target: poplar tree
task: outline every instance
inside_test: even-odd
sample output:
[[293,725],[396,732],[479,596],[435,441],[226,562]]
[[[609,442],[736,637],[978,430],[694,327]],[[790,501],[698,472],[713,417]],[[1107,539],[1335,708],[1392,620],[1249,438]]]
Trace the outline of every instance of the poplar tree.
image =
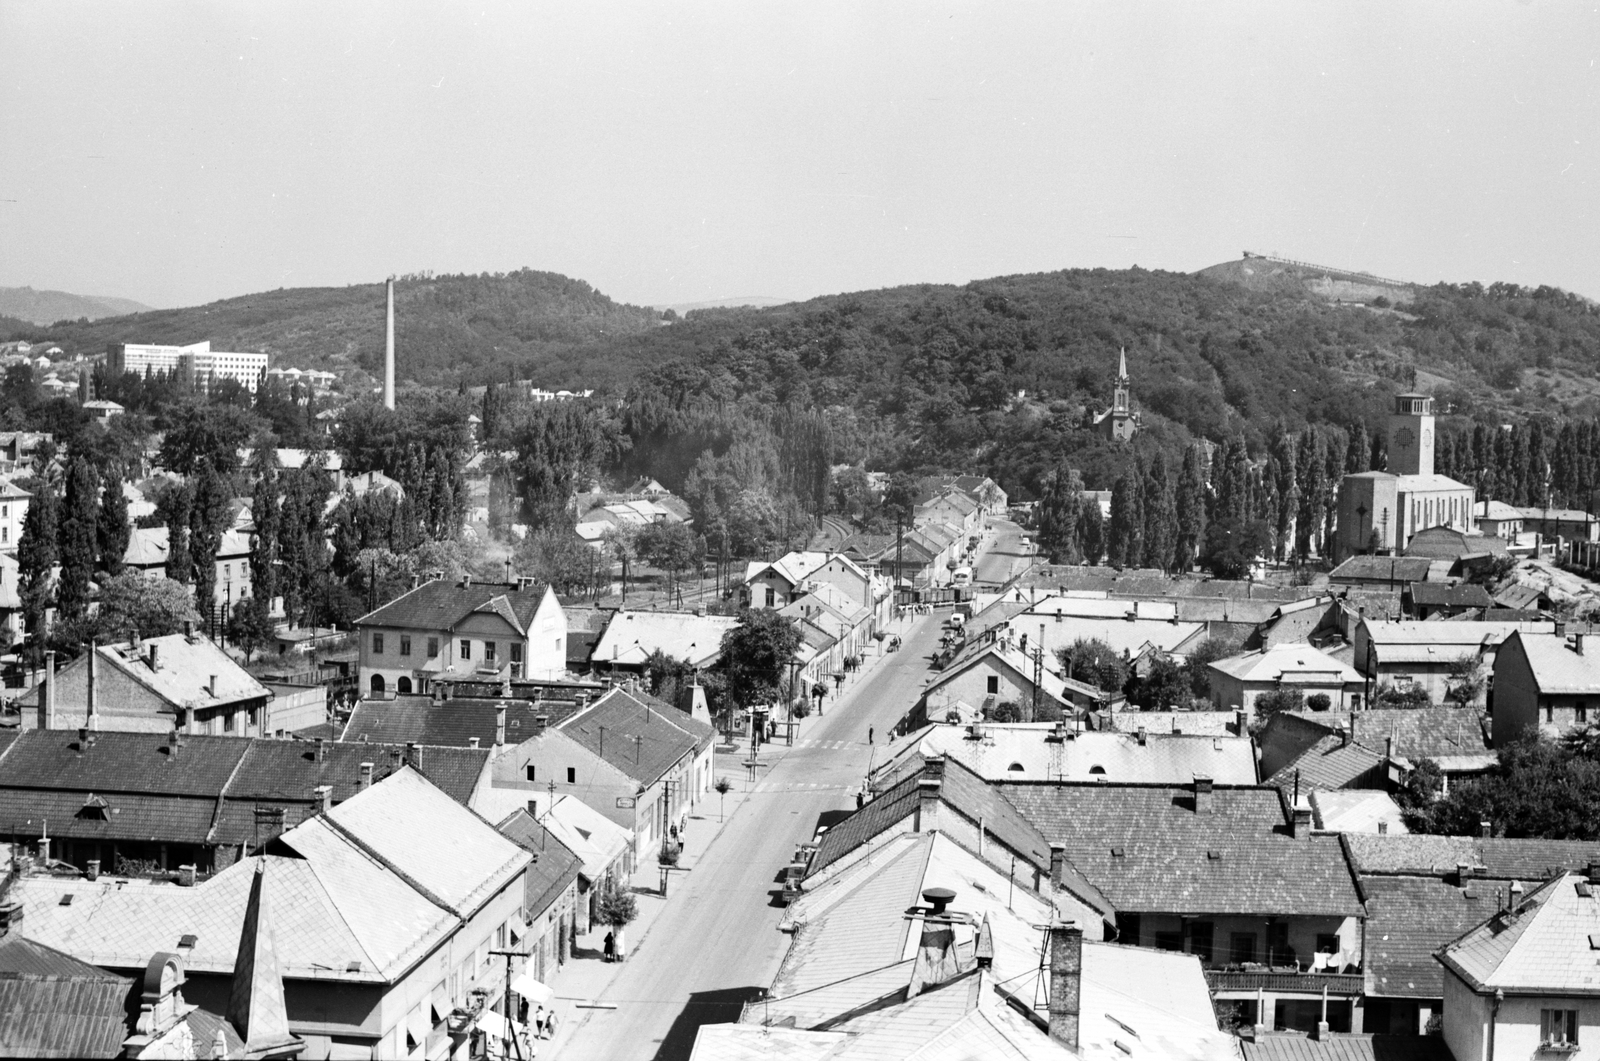
[[1274,534],[1274,558],[1280,562],[1284,560],[1298,511],[1298,481],[1296,473],[1296,438],[1280,423],[1272,443],[1272,476],[1276,496],[1271,524]]
[[36,668],[42,664],[48,610],[50,606],[53,571],[57,558],[58,504],[55,486],[47,477],[40,476],[32,496],[19,540],[17,556],[20,579],[20,595],[26,635],[25,655],[29,666]]
[[1143,532],[1142,565],[1168,572],[1173,568],[1177,532],[1174,497],[1165,454],[1159,448],[1154,454],[1144,478],[1142,491],[1143,513]]
[[192,488],[186,483],[175,483],[163,497],[168,535],[168,556],[166,564],[166,574],[169,579],[187,585],[192,581],[193,570],[189,547],[189,535],[190,513],[192,506]]
[[1296,475],[1299,491],[1295,538],[1295,549],[1303,562],[1313,551],[1314,539],[1321,523],[1322,485],[1325,463],[1321,440],[1314,427],[1308,427],[1299,437],[1296,456]]
[[1200,546],[1204,539],[1205,521],[1205,487],[1200,444],[1194,444],[1186,451],[1177,486],[1175,500],[1176,535],[1174,565],[1179,572],[1189,570],[1196,560]]
[[124,566],[126,553],[131,539],[131,530],[128,501],[123,491],[122,469],[113,466],[108,472],[103,485],[97,527],[98,545],[101,567],[111,578],[121,574]]
[[278,577],[277,566],[281,517],[279,506],[279,470],[274,452],[270,459],[262,461],[257,469],[252,491],[251,512],[254,529],[249,560],[251,575],[252,596],[261,601],[270,610],[272,600],[276,597]]
[[1340,455],[1344,448],[1344,440],[1339,437],[1339,430],[1335,428],[1324,448],[1324,472],[1321,484],[1323,521],[1322,552],[1324,556],[1330,552],[1336,529],[1337,515],[1337,495],[1342,479],[1344,462]]
[[1107,560],[1112,567],[1137,566],[1142,557],[1143,513],[1140,495],[1141,479],[1138,468],[1134,467],[1122,475],[1113,488],[1110,527],[1107,536]]
[[1358,421],[1350,435],[1345,461],[1344,471],[1348,474],[1357,474],[1369,471],[1371,463],[1371,444],[1366,426],[1363,421]]
[[1105,523],[1100,505],[1097,500],[1086,500],[1079,512],[1076,538],[1080,549],[1086,562],[1092,565],[1098,565],[1105,555]]
[[197,470],[189,523],[189,547],[193,566],[196,609],[204,616],[212,615],[215,606],[216,562],[222,534],[227,525],[229,492],[223,478],[209,462],[203,462]]
[[71,623],[86,617],[98,541],[97,529],[99,500],[99,482],[94,467],[85,459],[80,457],[73,460],[69,468],[59,540],[61,573],[57,596],[59,617]]

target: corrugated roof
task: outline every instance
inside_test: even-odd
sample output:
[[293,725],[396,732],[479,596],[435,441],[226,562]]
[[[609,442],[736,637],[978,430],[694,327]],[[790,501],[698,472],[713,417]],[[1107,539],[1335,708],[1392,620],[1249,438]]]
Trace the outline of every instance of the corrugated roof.
[[126,1008],[133,982],[80,961],[56,949],[12,934],[0,941],[0,1054],[9,1057],[73,1058],[114,1058],[122,1056],[122,1045],[129,1033]]
[[1335,1034],[1321,1040],[1291,1033],[1271,1033],[1254,1039],[1240,1041],[1245,1061],[1455,1061],[1442,1036],[1399,1035]]
[[1359,915],[1362,907],[1336,836],[1291,837],[1286,803],[1276,788],[1215,787],[1211,814],[1196,814],[1192,786],[1111,786],[1050,783],[1018,783],[995,786],[1052,842],[1065,843],[1067,857],[1120,911],[1314,915]]
[[[440,579],[427,582],[357,620],[357,625],[432,630],[450,630],[486,605],[506,616],[518,632],[525,632],[545,597],[548,587],[540,584],[521,589],[514,583],[472,582],[465,584]],[[502,596],[508,608],[503,610],[491,603]]]

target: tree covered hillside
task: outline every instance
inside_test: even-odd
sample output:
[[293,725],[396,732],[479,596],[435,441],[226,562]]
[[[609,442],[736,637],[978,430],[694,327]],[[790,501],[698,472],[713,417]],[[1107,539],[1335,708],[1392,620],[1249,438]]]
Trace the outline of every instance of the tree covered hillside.
[[[549,368],[556,355],[586,342],[658,327],[661,316],[654,310],[616,303],[587,284],[558,274],[525,270],[504,274],[402,277],[396,284],[397,363],[400,377],[426,384],[454,385],[463,375],[504,378],[508,368],[559,376],[560,368]],[[281,289],[189,308],[155,311],[95,321],[62,322],[48,328],[14,327],[0,331],[7,338],[50,338],[71,352],[97,353],[113,342],[186,344],[210,339],[214,349],[267,352],[277,365],[345,371],[358,367],[381,375],[385,320],[384,284],[342,287]],[[603,367],[559,382],[558,386],[596,386],[584,379],[605,375]]]

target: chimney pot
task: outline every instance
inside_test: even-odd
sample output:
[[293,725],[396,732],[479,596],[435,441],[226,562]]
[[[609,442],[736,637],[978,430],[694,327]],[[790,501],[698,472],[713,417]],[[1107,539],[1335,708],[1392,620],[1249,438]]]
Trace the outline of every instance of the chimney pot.
[[922,893],[922,897],[931,907],[931,915],[938,916],[944,914],[955,897],[955,892],[951,889],[940,887],[925,889]]
[[196,883],[197,873],[197,866],[194,864],[185,864],[178,867],[179,874],[178,879],[178,884],[182,887],[194,887]]
[[1075,923],[1053,922],[1049,928],[1050,969],[1048,1034],[1050,1038],[1075,1053],[1079,1051],[1083,930]]
[[1388,822],[1385,820],[1381,820],[1377,822],[1377,831],[1378,835],[1388,835]]
[[357,786],[357,791],[363,791],[371,787],[373,779],[374,769],[374,764],[370,762],[362,762],[359,768],[359,778]]
[[468,738],[468,744],[469,748],[476,749],[480,747],[480,738],[474,735]]
[[1490,821],[1480,821],[1480,837],[1486,839],[1492,837],[1492,826]]

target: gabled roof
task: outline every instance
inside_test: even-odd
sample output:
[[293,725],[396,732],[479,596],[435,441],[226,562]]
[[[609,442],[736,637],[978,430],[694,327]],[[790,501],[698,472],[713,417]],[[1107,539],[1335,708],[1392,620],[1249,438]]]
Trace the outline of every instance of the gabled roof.
[[1600,644],[1596,644],[1587,652],[1577,651],[1564,637],[1553,634],[1518,633],[1511,636],[1519,642],[1539,692],[1546,694],[1600,694]]
[[1543,995],[1600,996],[1600,986],[1595,983],[1595,939],[1600,937],[1600,886],[1591,886],[1582,875],[1568,874],[1554,878],[1532,891],[1509,909],[1495,914],[1438,951],[1438,960],[1476,992],[1534,993]]
[[1493,599],[1482,585],[1471,583],[1452,585],[1438,583],[1418,582],[1409,585],[1408,592],[1415,604],[1430,607],[1474,607],[1485,608],[1493,605]]
[[1547,598],[1548,592],[1544,589],[1531,583],[1514,582],[1500,588],[1493,596],[1494,602],[1506,608],[1522,610],[1536,609],[1541,600]]
[[1403,654],[1407,648],[1421,649],[1426,659],[1426,649],[1431,648],[1441,651],[1475,651],[1486,646],[1496,646],[1513,633],[1522,630],[1548,632],[1554,630],[1553,622],[1447,622],[1425,621],[1381,622],[1366,621],[1364,625],[1368,637],[1379,653],[1379,662],[1409,659]]
[[1215,786],[1211,814],[1196,813],[1192,785],[1088,785],[1053,783],[1013,783],[996,786],[1051,842],[1066,844],[1066,858],[1112,901],[1118,911],[1271,915],[1360,915],[1361,906],[1349,868],[1335,836],[1292,837],[1287,802],[1274,788]]
[[1371,751],[1359,744],[1348,743],[1337,734],[1323,737],[1276,772],[1266,783],[1289,792],[1299,789],[1320,790],[1337,790],[1375,779],[1385,762],[1383,755]]
[[611,618],[591,654],[591,663],[598,664],[641,665],[655,650],[700,667],[708,666],[719,658],[724,636],[739,625],[738,617],[676,612],[617,611]]
[[534,857],[526,872],[529,885],[526,893],[533,897],[525,906],[525,916],[538,917],[579,877],[582,865],[578,856],[523,808],[519,809],[497,824],[499,832],[521,846]]
[[1523,519],[1521,511],[1514,507],[1501,501],[1490,500],[1476,502],[1473,511],[1476,518],[1498,521],[1511,521]]
[[715,734],[713,728],[648,695],[615,688],[590,707],[562,722],[557,730],[642,785],[652,785],[684,758],[707,746]]
[[1594,521],[1596,517],[1582,510],[1557,508],[1523,507],[1517,509],[1523,518],[1533,520],[1585,523]]
[[83,747],[75,730],[30,730],[19,734],[0,760],[0,785],[8,789],[42,789],[215,797],[222,792],[251,743],[239,738],[200,736],[187,737],[175,757],[164,733],[100,732],[90,746]]
[[[425,583],[356,620],[356,625],[451,631],[472,614],[485,610],[485,606],[503,617],[520,633],[525,632],[545,597],[548,587],[540,583],[520,589],[518,584],[436,579]],[[504,598],[503,608],[496,598]]]
[[[1008,640],[974,641],[935,678],[925,691],[925,696],[936,693],[975,667],[982,665],[993,667],[997,664],[1031,689],[1033,683],[1033,662]],[[1072,706],[1074,696],[1091,701],[1108,702],[1120,696],[1120,692],[1105,691],[1086,683],[1061,677],[1053,663],[1042,666],[1039,683],[1041,692],[1059,705]]]
[[1336,583],[1347,580],[1384,581],[1403,583],[1425,580],[1429,572],[1430,560],[1426,557],[1397,557],[1358,555],[1351,557],[1336,567],[1329,575],[1330,582]]
[[106,972],[55,949],[17,935],[15,931],[0,940],[0,1054],[9,1057],[59,1058],[121,1058],[123,1043],[129,1033],[125,1008],[133,981]]
[[414,743],[433,746],[467,748],[476,737],[480,748],[490,749],[496,741],[498,709],[506,708],[506,742],[514,745],[534,736],[540,715],[549,727],[578,712],[574,701],[492,700],[460,697],[438,702],[427,696],[400,696],[392,700],[365,700],[358,703],[340,737],[341,743]]
[[1425,835],[1387,836],[1350,834],[1346,839],[1354,865],[1363,877],[1378,875],[1410,875],[1444,877],[1455,873],[1459,864],[1473,867],[1473,876],[1500,880],[1545,880],[1562,872],[1583,870],[1592,862],[1600,862],[1600,842],[1520,838]]
[[1414,760],[1424,758],[1439,760],[1468,755],[1481,755],[1490,748],[1482,714],[1473,708],[1429,707],[1416,709],[1378,709],[1355,712],[1289,712],[1292,717],[1318,726],[1331,735],[1341,726],[1347,727],[1353,741],[1375,753],[1387,753],[1387,741],[1392,737],[1396,756]]
[[1387,835],[1405,835],[1408,831],[1401,808],[1385,790],[1314,790],[1308,794],[1313,811],[1313,822],[1316,828],[1336,832],[1378,834],[1380,825],[1387,830]]
[[1363,681],[1362,676],[1351,667],[1304,643],[1283,643],[1209,663],[1209,667],[1243,682],[1268,682],[1286,685],[1313,683],[1321,684],[1337,682],[1355,685]]
[[[193,710],[268,697],[269,691],[225,652],[205,637],[180,633],[144,639],[137,645],[127,642],[97,646],[97,657],[101,667],[115,670],[162,701],[167,709]],[[87,666],[87,657],[80,657],[68,666],[74,669]],[[28,694],[28,702],[37,703],[38,692],[37,687]],[[151,666],[151,650],[156,652],[156,667]]]

